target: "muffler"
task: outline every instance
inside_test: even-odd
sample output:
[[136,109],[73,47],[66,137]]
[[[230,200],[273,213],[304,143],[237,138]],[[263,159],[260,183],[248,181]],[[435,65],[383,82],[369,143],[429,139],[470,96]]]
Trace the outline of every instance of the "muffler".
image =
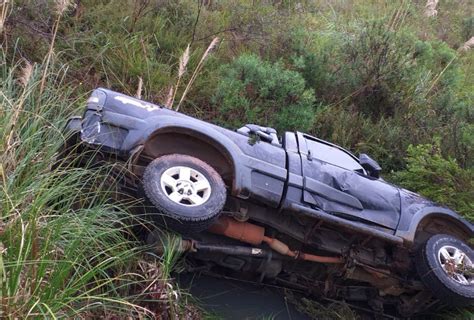
[[265,242],[270,248],[282,255],[291,257],[295,259],[321,263],[342,263],[345,261],[340,257],[336,257],[320,256],[291,250],[286,244],[277,239],[265,236],[265,228],[246,222],[240,222],[228,217],[221,217],[207,230],[210,232],[216,234],[221,235],[246,243],[253,245],[260,245]]

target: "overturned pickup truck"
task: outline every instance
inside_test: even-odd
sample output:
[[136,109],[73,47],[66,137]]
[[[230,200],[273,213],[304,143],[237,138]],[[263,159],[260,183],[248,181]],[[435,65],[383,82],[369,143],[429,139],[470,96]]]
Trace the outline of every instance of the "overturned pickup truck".
[[448,208],[440,206],[416,194],[385,182],[379,175],[381,167],[365,153],[357,157],[341,147],[301,132],[284,132],[280,138],[273,128],[251,125],[232,131],[147,102],[105,89],[96,89],[88,100],[84,116],[70,119],[67,130],[72,131],[72,143],[80,142],[79,152],[94,149],[90,154],[122,164],[128,169],[117,177],[123,189],[146,202],[157,224],[165,225],[183,235],[181,247],[197,270],[223,274],[253,276],[256,280],[302,290],[314,296],[340,299],[357,304],[363,302],[377,312],[407,315],[446,306],[464,306],[474,303],[474,253],[468,240],[474,236],[473,225]]

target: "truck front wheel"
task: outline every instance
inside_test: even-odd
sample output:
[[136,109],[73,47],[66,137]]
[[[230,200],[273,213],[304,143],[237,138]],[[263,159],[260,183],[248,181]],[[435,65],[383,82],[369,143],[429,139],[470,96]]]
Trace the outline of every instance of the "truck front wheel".
[[210,166],[199,159],[190,156],[178,154],[173,154],[157,158],[148,165],[143,176],[143,187],[146,197],[163,216],[155,216],[155,221],[166,224],[170,228],[180,232],[189,233],[199,232],[208,228],[218,216],[226,202],[226,191],[224,182],[218,173]]
[[450,235],[439,234],[431,237],[422,247],[419,251],[416,258],[416,267],[421,278],[424,283],[439,300],[450,305],[459,306],[465,306],[473,304],[474,300],[474,252],[469,246],[460,240]]

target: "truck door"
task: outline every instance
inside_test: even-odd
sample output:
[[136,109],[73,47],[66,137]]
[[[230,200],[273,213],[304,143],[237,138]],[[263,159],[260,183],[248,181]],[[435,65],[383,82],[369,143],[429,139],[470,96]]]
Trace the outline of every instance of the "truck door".
[[366,175],[358,159],[343,149],[319,139],[297,132],[298,144],[302,161],[303,183],[303,201],[322,210],[354,220],[370,224],[376,224],[391,229],[395,229],[398,223],[400,215],[400,198],[399,189],[387,183],[380,179],[376,179]]

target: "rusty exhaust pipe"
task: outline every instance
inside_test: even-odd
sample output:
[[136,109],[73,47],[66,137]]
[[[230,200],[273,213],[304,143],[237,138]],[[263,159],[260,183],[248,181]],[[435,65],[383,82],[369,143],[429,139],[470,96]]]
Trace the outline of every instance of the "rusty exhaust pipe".
[[270,248],[279,253],[293,258],[308,261],[322,263],[343,263],[342,257],[337,257],[319,256],[301,252],[293,251],[284,243],[277,239],[265,236],[265,228],[246,222],[240,222],[228,217],[220,217],[208,230],[209,232],[220,235],[223,235],[233,239],[253,245],[260,245],[264,242],[269,245]]
[[226,236],[233,239],[239,240],[239,241],[254,245],[260,245],[263,241],[265,230],[264,228],[247,222],[239,222],[229,217],[221,217],[208,230],[209,232],[217,234]]
[[343,257],[335,257],[321,256],[304,253],[300,253],[297,258],[307,261],[322,263],[335,264],[339,264],[344,262],[342,258]]

